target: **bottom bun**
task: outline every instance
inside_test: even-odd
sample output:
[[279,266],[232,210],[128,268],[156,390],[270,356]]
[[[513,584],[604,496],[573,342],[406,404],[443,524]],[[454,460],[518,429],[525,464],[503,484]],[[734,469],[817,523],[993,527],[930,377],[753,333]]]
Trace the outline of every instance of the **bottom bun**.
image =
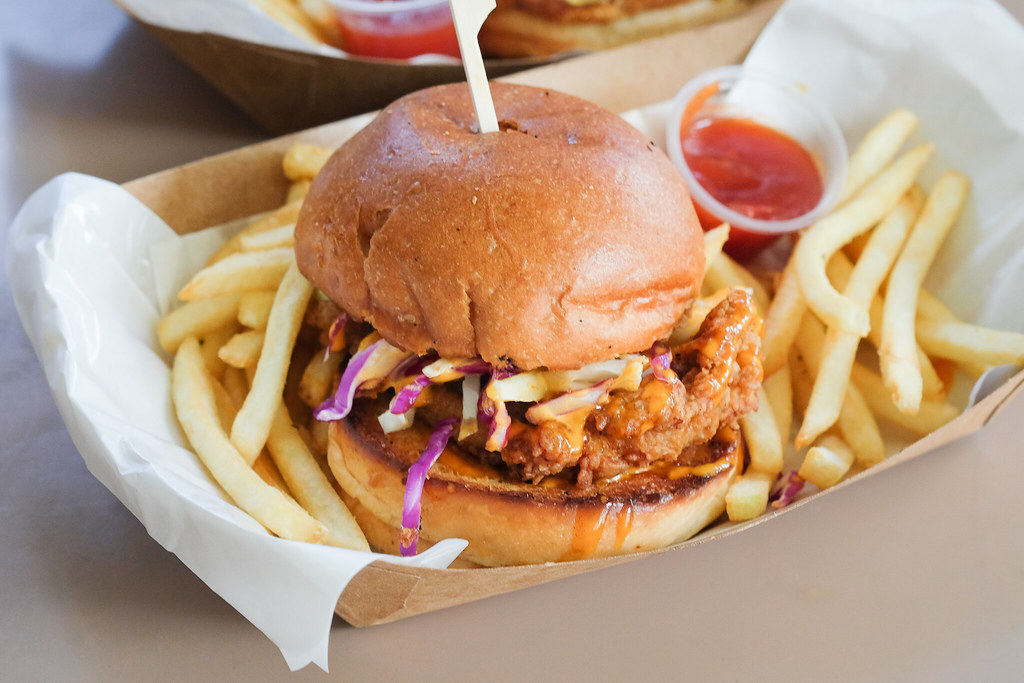
[[[461,559],[484,566],[514,565],[575,560],[631,553],[661,548],[691,537],[723,514],[725,493],[744,459],[738,431],[725,427],[712,441],[687,454],[690,466],[672,465],[659,466],[600,482],[583,490],[551,478],[538,485],[514,481],[490,467],[477,462],[451,442],[430,471],[422,496],[421,548],[445,538],[462,538],[470,541]],[[360,403],[347,419],[331,424],[328,459],[333,474],[351,502],[351,507],[371,546],[379,552],[397,552],[406,470],[420,456],[431,430],[419,423],[406,430],[385,435],[377,422],[380,402]]]
[[514,3],[501,3],[488,17],[479,34],[480,45],[487,55],[498,57],[542,57],[575,50],[601,50],[698,26],[733,16],[750,7],[751,0],[682,0],[671,4],[603,20],[575,20],[552,17],[547,17],[518,8]]

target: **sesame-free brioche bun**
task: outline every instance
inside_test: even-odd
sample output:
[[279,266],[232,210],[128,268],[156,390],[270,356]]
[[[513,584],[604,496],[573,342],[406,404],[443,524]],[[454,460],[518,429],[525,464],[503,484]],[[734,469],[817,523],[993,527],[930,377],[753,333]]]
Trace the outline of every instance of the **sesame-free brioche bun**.
[[368,322],[393,345],[421,354],[433,349],[446,358],[480,357],[497,367],[568,369],[646,348],[669,331],[698,292],[704,269],[702,234],[683,180],[665,154],[618,115],[583,100],[549,90],[494,82],[490,86],[501,131],[480,135],[467,84],[446,85],[415,92],[391,104],[333,155],[311,185],[296,225],[296,254],[302,274],[352,316]]
[[[554,479],[543,485],[515,481],[488,467],[451,442],[431,469],[423,490],[420,537],[424,547],[448,537],[471,540],[459,559],[481,566],[500,566],[586,559],[658,549],[692,536],[723,514],[726,491],[743,462],[743,449],[738,433],[727,427],[708,443],[693,447],[675,463],[603,482],[584,489],[557,485]],[[369,401],[359,403],[347,419],[330,424],[328,462],[373,550],[397,553],[406,471],[421,454],[431,429],[418,421],[412,428],[384,435],[376,418],[387,402]]]

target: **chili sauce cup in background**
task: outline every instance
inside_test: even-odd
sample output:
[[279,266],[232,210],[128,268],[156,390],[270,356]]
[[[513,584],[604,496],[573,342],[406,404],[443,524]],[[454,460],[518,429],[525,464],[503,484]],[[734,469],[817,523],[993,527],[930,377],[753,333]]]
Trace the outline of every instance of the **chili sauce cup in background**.
[[329,0],[336,22],[337,33],[342,49],[355,56],[394,59],[406,59],[425,54],[435,54],[459,57],[460,53],[448,0]]

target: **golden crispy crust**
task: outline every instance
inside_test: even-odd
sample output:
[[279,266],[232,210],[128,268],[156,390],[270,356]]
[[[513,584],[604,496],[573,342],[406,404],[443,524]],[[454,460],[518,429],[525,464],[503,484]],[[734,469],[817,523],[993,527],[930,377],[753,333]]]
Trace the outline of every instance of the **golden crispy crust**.
[[[703,461],[713,464],[703,471],[676,470],[674,478],[663,471],[651,471],[582,490],[566,486],[549,487],[512,481],[464,456],[452,443],[432,469],[423,492],[421,537],[426,544],[445,538],[464,538],[471,542],[462,557],[470,562],[490,566],[564,561],[630,553],[663,547],[694,535],[724,512],[724,495],[743,457],[739,438],[728,429],[704,448]],[[331,424],[328,459],[331,470],[348,496],[358,503],[352,507],[372,547],[394,553],[401,521],[405,471],[419,457],[430,431],[422,425],[384,436],[375,420],[380,403],[360,403],[349,419]]]
[[494,82],[492,91],[502,131],[485,135],[475,133],[475,116],[465,83],[417,91],[395,102],[333,156],[311,186],[296,227],[296,251],[300,269],[313,283],[355,317],[369,321],[390,342],[419,354],[433,348],[444,357],[481,357],[496,366],[511,362],[521,369],[540,367],[567,369],[647,347],[669,331],[698,291],[704,268],[701,232],[684,184],[668,158],[622,118],[585,101],[547,90]]
[[595,50],[604,49],[701,25],[732,16],[748,8],[754,0],[603,0],[574,4],[559,0],[498,0],[498,6],[487,19],[479,35],[481,46],[485,54],[496,57],[541,57],[574,50]]

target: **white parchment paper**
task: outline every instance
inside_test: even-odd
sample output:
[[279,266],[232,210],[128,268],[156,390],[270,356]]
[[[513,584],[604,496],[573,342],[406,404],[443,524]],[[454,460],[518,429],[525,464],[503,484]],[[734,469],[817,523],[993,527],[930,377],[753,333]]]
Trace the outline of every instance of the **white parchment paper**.
[[[171,410],[167,360],[158,350],[154,328],[174,289],[166,283],[193,272],[218,237],[202,234],[182,239],[117,185],[80,175],[59,176],[34,194],[16,217],[6,251],[7,268],[18,311],[40,359],[67,427],[89,468],[145,525],[149,533],[275,642],[293,670],[312,662],[326,669],[330,625],[336,601],[350,578],[378,555],[277,540],[228,501],[185,447]],[[790,0],[770,23],[748,58],[752,64],[798,78],[837,115],[852,147],[871,124],[892,108],[905,105],[919,114],[922,122],[917,138],[935,140],[941,153],[928,170],[933,177],[949,166],[973,178],[973,194],[962,222],[942,250],[928,285],[965,319],[1024,332],[1024,186],[1024,29],[991,0]],[[146,18],[162,24],[171,21],[171,6],[196,6],[195,18],[214,6],[249,4],[240,2],[135,2],[121,3],[169,13]],[[411,560],[386,559],[445,568],[465,545],[452,539]],[[660,141],[666,106],[658,105],[626,116]],[[154,272],[153,250],[160,250],[160,268]]]
[[[345,585],[365,565],[384,556],[283,540],[273,537],[226,498],[185,445],[171,407],[167,360],[156,343],[155,326],[177,288],[168,285],[200,266],[220,238],[217,231],[182,238],[118,185],[84,175],[68,174],[55,179],[32,195],[16,217],[7,249],[7,270],[20,316],[41,361],[59,410],[90,471],[140,519],[151,535],[275,642],[293,670],[314,662],[326,670],[328,638],[335,605]],[[414,558],[389,560],[437,568],[446,568],[466,544],[452,539]]]

